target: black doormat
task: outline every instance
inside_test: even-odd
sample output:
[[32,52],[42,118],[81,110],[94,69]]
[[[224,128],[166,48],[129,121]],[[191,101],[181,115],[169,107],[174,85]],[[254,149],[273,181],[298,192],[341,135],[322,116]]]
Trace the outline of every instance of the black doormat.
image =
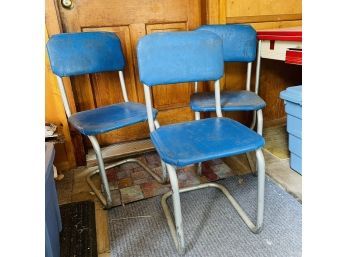
[[60,206],[60,210],[62,222],[62,230],[60,234],[61,257],[98,257],[97,248],[96,233],[95,210],[94,202],[90,201],[83,201],[74,203],[64,204]]

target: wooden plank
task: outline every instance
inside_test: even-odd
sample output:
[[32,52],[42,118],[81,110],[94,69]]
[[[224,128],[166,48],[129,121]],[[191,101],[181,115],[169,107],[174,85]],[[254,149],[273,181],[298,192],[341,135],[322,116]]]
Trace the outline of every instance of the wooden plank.
[[253,0],[227,0],[226,7],[226,17],[231,17],[254,16],[273,15],[286,14],[297,14],[302,13],[302,0],[259,0],[257,1]]
[[237,23],[261,23],[266,22],[285,21],[291,21],[302,20],[302,15],[303,14],[300,13],[296,14],[286,14],[266,15],[246,16],[230,17],[226,17],[226,22],[230,24]]

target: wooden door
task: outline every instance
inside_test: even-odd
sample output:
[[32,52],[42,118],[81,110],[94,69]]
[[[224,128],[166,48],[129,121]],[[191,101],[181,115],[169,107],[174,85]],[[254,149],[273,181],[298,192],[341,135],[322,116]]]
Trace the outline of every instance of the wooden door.
[[[126,60],[125,79],[130,101],[140,102],[144,103],[144,96],[143,87],[139,80],[136,52],[136,46],[139,38],[147,34],[163,31],[182,31],[195,29],[201,25],[201,1],[197,0],[112,0],[72,0],[74,6],[70,9],[64,8],[60,0],[54,0],[58,17],[61,22],[62,32],[99,31],[110,31],[118,35],[121,41]],[[105,73],[86,76],[71,77],[71,84],[76,110],[81,111],[123,101],[118,78],[116,72]],[[189,83],[173,86],[160,86],[153,88],[153,104],[159,111],[159,123],[164,124],[193,119],[193,114],[189,107],[189,98],[194,87]],[[100,144],[105,145],[124,141],[135,140],[148,137],[148,129],[147,122],[139,124],[98,136]]]

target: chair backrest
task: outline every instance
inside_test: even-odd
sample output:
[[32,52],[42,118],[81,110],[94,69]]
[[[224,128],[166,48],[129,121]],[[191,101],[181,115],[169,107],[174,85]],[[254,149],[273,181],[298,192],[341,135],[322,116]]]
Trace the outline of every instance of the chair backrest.
[[79,33],[66,33],[54,35],[50,38],[47,44],[47,49],[53,73],[60,77],[79,75],[92,73],[123,70],[125,65],[125,60],[122,51],[120,40],[114,33],[108,32],[81,32]]
[[216,112],[218,117],[222,117],[221,110],[219,79],[223,76],[224,68],[222,41],[220,37],[214,33],[203,31],[196,31],[192,32],[172,32],[156,33],[145,36],[139,40],[137,47],[138,64],[140,77],[140,81],[144,84],[144,89],[148,120],[150,131],[153,132],[158,125],[155,124],[152,110],[152,104],[150,87],[163,84],[172,84],[186,82],[206,81],[215,80],[215,86]]
[[225,25],[205,25],[200,27],[195,31],[209,31],[215,33],[221,37],[223,41],[223,47],[224,61],[229,62],[251,62],[255,61],[256,57],[257,39],[256,35],[256,31],[249,25],[231,24]]
[[193,31],[189,32],[173,32],[155,33],[145,36],[139,40],[137,47],[138,64],[140,77],[140,81],[147,86],[153,86],[163,84],[170,84],[188,82],[218,80],[223,76],[224,65],[222,51],[222,41],[220,37],[213,33],[205,31]]

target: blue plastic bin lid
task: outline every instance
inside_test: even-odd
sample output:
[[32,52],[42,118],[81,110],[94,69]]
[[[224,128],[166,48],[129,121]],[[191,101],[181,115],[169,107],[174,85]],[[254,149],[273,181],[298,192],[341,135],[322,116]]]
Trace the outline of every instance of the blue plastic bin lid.
[[298,86],[289,87],[285,90],[280,93],[280,98],[285,100],[291,102],[301,105],[302,105],[302,85]]

